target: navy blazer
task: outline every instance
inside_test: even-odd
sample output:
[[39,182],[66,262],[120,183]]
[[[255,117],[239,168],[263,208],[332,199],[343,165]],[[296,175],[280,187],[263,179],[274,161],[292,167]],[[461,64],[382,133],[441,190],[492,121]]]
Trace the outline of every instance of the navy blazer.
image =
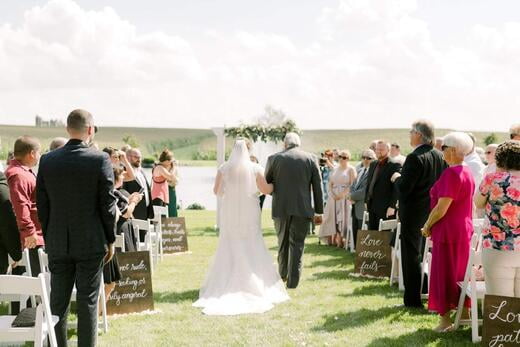
[[386,212],[389,207],[394,208],[396,207],[397,199],[397,190],[391,181],[391,177],[395,172],[399,172],[401,168],[400,164],[396,162],[393,162],[391,158],[388,158],[387,162],[381,167],[375,180],[373,191],[373,196],[369,197],[368,191],[377,165],[378,165],[379,161],[373,161],[370,165],[367,178],[366,193],[365,200],[367,204],[367,209],[370,213],[374,213],[379,216],[385,216]]
[[115,242],[116,198],[113,193],[114,185],[113,167],[110,161],[108,154],[88,146],[80,140],[72,139],[64,146],[41,157],[37,178],[37,185],[36,189],[38,214],[42,227],[47,253],[53,256],[61,256],[65,255],[84,256],[100,254],[106,252],[106,245]]

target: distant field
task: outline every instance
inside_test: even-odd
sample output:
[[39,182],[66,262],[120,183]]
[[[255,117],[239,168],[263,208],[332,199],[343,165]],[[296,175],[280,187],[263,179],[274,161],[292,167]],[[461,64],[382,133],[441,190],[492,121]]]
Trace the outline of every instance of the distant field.
[[[173,150],[176,158],[191,165],[198,156],[214,153],[216,145],[216,138],[211,130],[197,129],[138,128],[101,127],[95,138],[101,148],[107,146],[120,147],[124,144],[123,137],[130,135],[136,140],[145,156],[151,156],[162,149],[164,143]],[[303,130],[302,147],[308,151],[318,154],[327,148],[349,149],[356,158],[370,143],[374,139],[384,139],[399,142],[405,154],[411,150],[408,140],[408,129],[361,129],[359,130]],[[45,149],[54,137],[67,135],[63,128],[38,128],[30,126],[16,126],[0,125],[0,136],[1,144],[0,159],[4,159],[7,150],[12,148],[14,142],[17,137],[24,134],[31,135],[39,138]],[[480,146],[483,146],[483,139],[491,133],[485,132],[473,132],[477,137]],[[507,139],[507,133],[495,133],[500,141]],[[441,136],[450,131],[446,129],[437,130],[437,135]],[[228,148],[231,147],[232,139],[228,139]]]

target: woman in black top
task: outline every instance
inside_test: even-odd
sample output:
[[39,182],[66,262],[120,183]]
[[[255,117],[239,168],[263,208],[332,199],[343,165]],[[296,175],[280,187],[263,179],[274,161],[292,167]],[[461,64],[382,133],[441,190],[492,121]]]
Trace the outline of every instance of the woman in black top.
[[[133,231],[133,226],[131,222],[132,214],[136,205],[142,200],[142,194],[138,193],[130,194],[121,188],[123,184],[125,172],[121,168],[115,167],[114,170],[114,194],[117,199],[118,216],[117,227],[117,234],[125,234],[125,251],[136,251],[136,242]],[[121,275],[116,255],[104,266],[103,271],[105,287],[106,298],[107,302],[110,294],[115,287],[116,282],[121,279]]]

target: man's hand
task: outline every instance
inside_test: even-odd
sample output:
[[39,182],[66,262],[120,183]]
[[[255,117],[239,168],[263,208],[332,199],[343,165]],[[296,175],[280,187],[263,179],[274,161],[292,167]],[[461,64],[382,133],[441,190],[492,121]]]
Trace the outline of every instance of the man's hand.
[[386,216],[387,218],[391,216],[394,216],[395,214],[395,209],[390,207],[389,207],[386,212]]
[[27,249],[31,249],[36,248],[38,239],[36,235],[29,235],[31,236],[26,237],[24,243],[24,247],[29,248]]
[[322,215],[315,215],[314,218],[314,224],[317,225],[321,225],[323,221]]
[[114,244],[109,244],[107,253],[104,258],[104,264],[107,264],[113,257],[115,253],[115,248]]
[[396,180],[396,179],[400,177],[402,175],[398,172],[395,172],[391,177],[391,179],[390,179],[393,184]]
[[12,269],[16,268],[19,264],[19,263],[20,262],[16,261],[12,263],[11,266]]

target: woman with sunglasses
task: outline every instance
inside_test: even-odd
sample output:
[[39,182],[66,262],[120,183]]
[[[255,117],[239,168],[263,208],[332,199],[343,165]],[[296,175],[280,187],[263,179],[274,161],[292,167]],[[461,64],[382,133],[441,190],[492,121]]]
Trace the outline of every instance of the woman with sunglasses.
[[[471,236],[473,232],[472,216],[473,208],[473,197],[475,186],[473,175],[467,165],[463,165],[464,157],[473,150],[473,142],[467,133],[453,132],[444,137],[442,148],[443,156],[449,167],[445,169],[430,191],[430,204],[432,208],[427,220],[423,227],[422,232],[425,237],[430,237],[433,243],[429,290],[428,309],[437,312],[440,316],[439,324],[434,330],[438,332],[445,332],[452,330],[452,322],[450,316],[451,311],[457,308],[460,293],[460,289],[457,283],[463,281],[467,265]],[[469,300],[467,300],[465,307],[469,306]]]
[[338,155],[339,161],[339,166],[335,168],[329,178],[328,189],[329,194],[324,213],[323,223],[320,229],[319,238],[326,241],[328,245],[335,245],[343,248],[346,235],[347,227],[350,216],[348,212],[348,208],[351,204],[350,199],[350,188],[356,179],[356,171],[354,167],[349,164],[350,154],[349,150],[341,150]]

